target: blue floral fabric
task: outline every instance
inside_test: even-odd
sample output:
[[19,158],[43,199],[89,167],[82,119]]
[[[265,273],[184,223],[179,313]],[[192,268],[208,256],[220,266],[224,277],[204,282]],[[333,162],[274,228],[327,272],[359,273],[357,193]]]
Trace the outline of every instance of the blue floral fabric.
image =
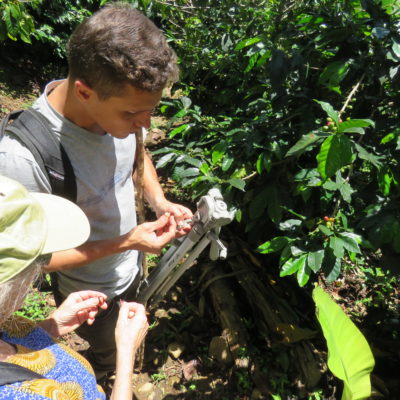
[[106,397],[100,386],[97,385],[93,370],[87,360],[65,345],[54,341],[44,329],[35,326],[29,321],[19,316],[18,320],[3,326],[4,331],[1,339],[17,347],[17,353],[5,361],[22,366],[42,375],[45,379],[38,379],[0,386],[0,400],[6,399],[29,400],[49,399],[58,400],[105,400]]

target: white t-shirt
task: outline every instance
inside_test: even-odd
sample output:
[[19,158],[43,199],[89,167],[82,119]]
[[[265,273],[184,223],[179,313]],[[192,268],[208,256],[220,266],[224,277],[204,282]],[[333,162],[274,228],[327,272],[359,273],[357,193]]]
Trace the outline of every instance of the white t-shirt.
[[[32,106],[43,114],[55,136],[60,140],[69,157],[75,173],[77,186],[77,204],[87,215],[91,228],[90,241],[114,238],[128,232],[137,225],[134,197],[134,188],[132,177],[136,143],[134,134],[124,139],[118,139],[108,134],[98,135],[79,127],[55,111],[48,102],[47,94],[62,81],[55,81],[48,84],[44,92]],[[64,271],[58,273],[59,290],[65,296],[74,291],[89,289],[104,292],[110,299],[128,289],[138,272],[138,252],[132,250],[105,257],[81,267]],[[0,173],[21,182],[29,191],[47,192],[51,190],[47,177],[43,174],[30,151],[11,135],[4,136],[0,143]]]

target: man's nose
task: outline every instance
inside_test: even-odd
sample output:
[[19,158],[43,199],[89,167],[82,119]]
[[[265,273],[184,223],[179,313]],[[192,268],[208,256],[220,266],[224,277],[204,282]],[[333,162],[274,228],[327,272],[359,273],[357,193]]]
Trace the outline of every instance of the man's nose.
[[145,128],[145,129],[149,129],[151,125],[151,112],[141,112],[137,117],[134,122],[134,125]]

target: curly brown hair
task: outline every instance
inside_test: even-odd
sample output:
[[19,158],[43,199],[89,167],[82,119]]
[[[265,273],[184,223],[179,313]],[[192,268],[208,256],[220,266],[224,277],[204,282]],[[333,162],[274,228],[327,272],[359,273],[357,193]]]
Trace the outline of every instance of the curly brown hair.
[[97,92],[98,96],[103,99],[119,94],[128,83],[136,88],[152,92],[159,91],[176,81],[178,74],[177,58],[175,53],[168,44],[162,32],[144,15],[127,3],[114,3],[101,9],[77,26],[69,39],[67,51],[70,78],[74,80],[81,79]]

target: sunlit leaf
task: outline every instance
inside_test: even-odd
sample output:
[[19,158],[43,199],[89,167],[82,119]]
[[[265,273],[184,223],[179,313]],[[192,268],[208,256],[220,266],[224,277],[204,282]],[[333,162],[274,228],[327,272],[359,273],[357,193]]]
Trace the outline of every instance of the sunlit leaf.
[[307,262],[304,262],[298,270],[297,273],[297,280],[300,287],[301,287],[305,286],[308,281],[310,277],[311,271],[312,270],[308,267]]
[[158,160],[156,164],[156,168],[162,168],[165,166],[176,157],[176,154],[174,153],[170,153],[166,154]]
[[361,252],[357,242],[354,238],[344,232],[345,233],[339,233],[338,236],[342,241],[343,247],[348,251],[360,254]]
[[300,140],[289,149],[284,157],[288,157],[301,154],[305,152],[304,151],[308,150],[325,138],[331,135],[327,134],[329,133],[317,132],[312,132],[310,133],[302,136]]
[[244,180],[236,178],[232,178],[230,179],[229,179],[228,183],[232,186],[242,191],[244,191],[246,183]]
[[282,267],[280,273],[280,277],[282,277],[296,273],[296,272],[306,264],[307,254],[295,259],[290,258]]
[[371,394],[371,389],[370,374],[374,368],[375,362],[370,347],[362,334],[350,319],[343,311],[340,306],[335,303],[328,294],[324,292],[321,288],[317,287],[313,290],[313,299],[317,307],[316,314],[326,340],[328,349],[328,366],[333,374],[344,382],[344,390],[342,396],[342,400],[356,400],[369,398]]
[[226,143],[224,142],[220,142],[213,147],[212,152],[212,162],[215,164],[224,157],[226,149]]
[[271,240],[264,243],[257,248],[257,251],[263,254],[269,254],[280,250],[289,242],[289,238],[284,236],[278,236],[280,237],[276,237]]
[[[338,125],[338,133],[345,132],[357,132],[357,131],[351,129],[356,128],[362,128],[372,126],[370,127],[375,127],[375,122],[369,119],[350,119],[352,120],[344,121]],[[364,130],[361,131],[364,132]]]
[[252,45],[261,41],[261,38],[259,37],[255,37],[253,38],[248,38],[241,41],[236,45],[235,50],[236,51],[241,49]]

